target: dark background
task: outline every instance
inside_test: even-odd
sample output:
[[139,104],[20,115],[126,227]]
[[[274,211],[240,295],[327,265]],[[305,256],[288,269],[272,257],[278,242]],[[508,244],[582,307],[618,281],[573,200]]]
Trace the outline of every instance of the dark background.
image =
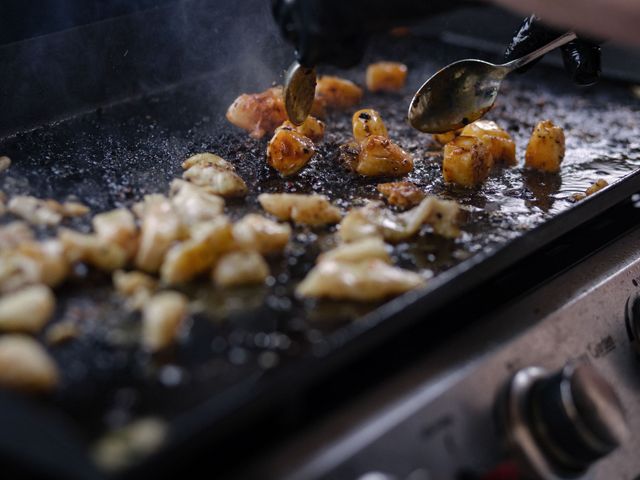
[[171,3],[178,0],[33,0],[3,0],[0,4],[0,44],[5,44],[54,32],[89,23]]

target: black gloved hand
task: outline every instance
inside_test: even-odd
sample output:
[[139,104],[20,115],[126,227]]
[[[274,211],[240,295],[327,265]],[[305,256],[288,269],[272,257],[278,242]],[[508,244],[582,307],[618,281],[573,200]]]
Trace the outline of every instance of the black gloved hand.
[[349,67],[358,63],[363,57],[370,35],[375,32],[385,31],[397,26],[404,26],[433,15],[467,5],[479,5],[478,1],[460,0],[272,0],[273,15],[285,38],[295,46],[298,61],[303,65],[308,67],[320,64],[329,64],[341,67]]
[[[601,74],[601,48],[596,42],[582,38],[580,38],[562,47],[562,54],[565,67],[576,84],[585,86],[597,83]],[[505,61],[510,61],[527,54],[545,45],[561,35],[561,33],[546,26],[534,15],[525,20],[515,35],[511,43],[507,48],[504,55]],[[519,70],[523,72],[532,67],[536,61]]]

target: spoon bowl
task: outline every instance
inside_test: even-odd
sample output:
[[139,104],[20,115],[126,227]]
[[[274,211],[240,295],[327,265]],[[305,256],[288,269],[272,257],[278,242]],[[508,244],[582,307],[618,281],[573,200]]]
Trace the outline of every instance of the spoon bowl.
[[503,79],[508,74],[510,69],[479,60],[468,59],[456,62],[440,70],[433,76],[419,89],[411,103],[408,116],[412,126],[420,131],[430,133],[444,133],[461,128],[477,120],[493,107]]
[[493,107],[503,80],[509,73],[522,67],[549,52],[576,39],[576,33],[567,32],[543,47],[508,63],[501,65],[496,65],[482,60],[470,59],[455,62],[439,71],[423,84],[414,97],[409,108],[408,117],[411,126],[422,132],[438,134],[457,130],[479,119]]

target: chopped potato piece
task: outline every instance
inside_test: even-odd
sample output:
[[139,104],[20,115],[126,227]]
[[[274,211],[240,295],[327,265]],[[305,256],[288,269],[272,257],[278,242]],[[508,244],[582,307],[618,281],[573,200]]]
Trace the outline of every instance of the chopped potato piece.
[[417,205],[425,198],[426,194],[413,183],[404,181],[406,182],[395,182],[378,184],[377,190],[385,196],[389,204],[403,208],[409,208]]
[[113,273],[113,283],[117,292],[125,296],[130,296],[141,290],[146,290],[152,292],[157,289],[157,281],[151,276],[142,272],[136,271],[126,272],[119,270]]
[[34,285],[4,296],[0,298],[0,331],[11,332],[38,333],[50,319],[54,312],[55,306],[55,298],[50,288],[43,285]]
[[252,251],[244,251],[242,252],[232,252],[222,257],[216,265],[213,271],[213,280],[218,286],[225,287],[235,287],[239,286],[259,284],[263,283],[269,274],[269,268],[265,260],[258,252]]
[[243,94],[236,99],[229,108],[226,115],[229,122],[249,132],[250,136],[257,139],[261,138],[265,135],[274,131],[280,125],[287,120],[287,116],[283,96],[283,91],[282,87],[273,87],[261,93],[253,94]]
[[333,76],[321,76],[318,80],[316,90],[314,104],[314,111],[321,112],[326,108],[333,109],[347,109],[356,105],[361,101],[363,93],[362,89],[354,83],[345,79]]
[[225,202],[223,198],[210,192],[204,187],[200,187],[180,179],[174,179],[171,184],[170,195],[173,206],[186,224],[191,225],[201,222],[212,220],[222,215],[224,211]]
[[13,221],[13,222],[0,226],[0,250],[6,250],[14,248],[23,243],[32,241],[34,238],[33,232],[26,222],[20,221]]
[[90,209],[85,205],[81,203],[73,201],[68,201],[60,204],[60,211],[64,217],[74,217],[83,216],[89,213]]
[[59,224],[62,220],[63,216],[60,211],[58,202],[50,202],[29,196],[17,196],[9,200],[8,211],[34,225],[41,225],[54,226]]
[[302,224],[312,226],[320,226],[338,223],[342,217],[338,208],[332,205],[326,196],[321,195],[285,194],[262,194],[257,198],[262,207],[269,213],[281,220],[290,220],[297,224]]
[[295,174],[305,166],[315,154],[315,147],[312,141],[308,138],[294,130],[285,127],[276,130],[275,134],[268,144],[267,151],[267,161],[270,166],[277,170],[283,176],[287,176]]
[[278,223],[260,215],[256,214],[248,214],[233,226],[233,236],[236,243],[239,248],[245,250],[254,250],[262,254],[265,254],[283,251],[288,244],[291,234],[291,227],[287,224]]
[[69,263],[65,255],[63,245],[58,240],[49,240],[41,242],[29,241],[11,249],[0,249],[0,292],[11,292],[26,286],[43,283],[52,287],[59,285],[68,275]]
[[219,195],[223,197],[237,197],[246,195],[248,189],[243,179],[236,174],[233,165],[216,155],[207,153],[192,156],[181,164],[185,170],[183,174],[183,178],[197,186],[206,188],[208,193]]
[[10,158],[6,156],[0,156],[0,173],[1,173],[6,170],[10,167],[12,162]]
[[79,337],[80,332],[76,324],[70,321],[62,321],[51,326],[46,333],[46,342],[50,345],[58,345],[66,343]]
[[493,164],[493,159],[485,144],[481,139],[474,137],[460,136],[445,146],[443,164],[443,176],[446,183],[453,183],[465,187],[472,187],[485,181],[488,177]]
[[360,262],[366,260],[377,259],[389,264],[391,264],[391,259],[388,247],[380,238],[364,238],[355,242],[341,245],[334,249],[321,254],[318,258],[318,263],[325,261],[350,262]]
[[99,214],[93,217],[92,224],[96,235],[105,242],[115,244],[121,247],[127,254],[127,258],[130,259],[135,255],[138,244],[138,235],[134,217],[130,211],[124,208],[120,208]]
[[127,308],[133,311],[141,310],[158,288],[158,283],[156,279],[144,273],[137,271],[125,272],[120,270],[113,273],[112,279],[115,290],[121,295],[126,298],[126,304]]
[[433,134],[433,139],[437,142],[442,145],[446,145],[446,144],[451,142],[461,135],[462,129],[451,131],[446,133],[438,134]]
[[296,292],[299,297],[322,298],[328,298],[336,300],[347,300],[368,302],[380,300],[406,292],[424,285],[425,281],[421,276],[415,273],[392,266],[378,258],[359,262],[343,262],[332,260],[321,261],[297,287]]
[[608,186],[608,182],[603,179],[598,179],[596,182],[586,189],[584,193],[577,193],[572,195],[569,200],[573,202],[577,202],[583,200],[587,197],[596,193],[604,188]]
[[324,136],[326,127],[322,121],[310,115],[305,120],[301,125],[297,126],[287,120],[283,125],[284,128],[292,129],[316,143],[322,140]]
[[396,62],[378,62],[369,65],[366,72],[366,82],[368,90],[372,92],[395,92],[401,90],[405,85],[408,71],[406,65]]
[[383,207],[380,203],[370,202],[367,206],[351,210],[340,224],[339,235],[342,241],[351,242],[371,237],[381,237],[388,241],[396,243],[407,240],[416,235],[425,224],[431,225],[436,234],[449,238],[454,238],[459,235],[458,220],[460,208],[457,202],[440,200],[435,197],[427,197],[415,208],[406,212],[397,214]]
[[110,431],[97,442],[92,453],[93,460],[103,470],[109,472],[120,472],[133,465],[139,463],[140,459],[147,457],[157,451],[165,441],[168,434],[168,428],[165,421],[150,417],[138,419],[129,424]]
[[560,171],[560,165],[565,155],[565,138],[564,131],[559,127],[555,126],[552,122],[547,120],[537,124],[534,130],[526,150],[525,159],[525,164],[527,167],[542,171],[556,173]]
[[203,166],[201,167],[213,166],[232,171],[235,171],[235,167],[229,162],[219,156],[208,152],[193,155],[187,158],[181,165],[184,170],[188,169],[195,166]]
[[165,284],[174,285],[190,281],[200,274],[210,269],[221,255],[231,249],[234,241],[231,223],[224,217],[220,217],[214,221],[198,225],[192,229],[191,238],[175,245],[169,249],[160,270],[161,279]]
[[354,138],[357,142],[361,142],[372,135],[376,135],[388,138],[388,131],[380,115],[376,110],[370,109],[364,109],[356,112],[352,118],[352,126]]
[[55,226],[59,224],[64,217],[71,217],[84,215],[90,211],[87,207],[77,202],[66,202],[62,204],[54,200],[49,199],[45,200],[40,199],[30,196],[17,196],[12,198],[8,205],[8,210],[15,215],[20,217],[32,224],[37,225]]
[[374,208],[371,204],[361,208],[355,208],[349,211],[340,223],[338,231],[338,235],[341,241],[346,242],[355,242],[369,238],[374,238],[383,239],[383,233],[373,214],[375,210],[371,210]]
[[58,369],[54,361],[42,346],[32,338],[21,334],[9,334],[0,337],[0,387],[35,393],[52,391],[56,386],[59,378]]
[[83,262],[104,271],[110,272],[124,267],[127,262],[127,253],[123,248],[116,244],[108,242],[94,234],[85,234],[71,230],[65,229],[61,229],[59,233],[59,239],[64,249],[65,255],[68,261],[72,263],[77,262]]
[[184,295],[173,291],[164,291],[156,294],[148,301],[143,310],[142,343],[145,349],[152,352],[156,352],[170,346],[175,340],[178,334],[179,330],[186,318],[188,311],[188,300]]
[[413,171],[413,159],[411,155],[387,138],[379,135],[373,135],[364,139],[360,146],[360,150],[356,161],[355,170],[358,174],[365,176],[401,176]]
[[515,143],[510,135],[493,121],[479,120],[468,125],[463,129],[461,135],[476,137],[484,141],[487,148],[491,154],[495,163],[499,163],[514,167],[517,164]]
[[339,146],[339,161],[349,170],[355,172],[357,168],[359,160],[359,156],[361,152],[361,148],[359,143],[354,141]]
[[50,239],[39,242],[27,242],[17,247],[14,251],[16,258],[20,257],[27,261],[31,261],[36,267],[38,272],[37,279],[34,283],[43,283],[51,287],[55,287],[62,283],[66,278],[69,272],[70,266],[65,253],[65,248],[61,241],[54,239]]
[[603,189],[608,186],[608,182],[606,180],[602,179],[598,179],[595,183],[588,188],[585,192],[586,195],[589,196]]
[[139,463],[141,458],[146,458],[161,448],[169,434],[169,428],[166,421],[152,417],[145,417],[136,419],[124,426],[111,430],[100,438],[93,448],[92,457],[96,464],[103,470],[110,473],[123,471],[127,468]]
[[186,232],[180,217],[169,200],[161,196],[146,196],[142,211],[142,221],[139,247],[135,259],[136,267],[148,273],[156,273],[159,269],[166,253],[173,243],[184,238]]

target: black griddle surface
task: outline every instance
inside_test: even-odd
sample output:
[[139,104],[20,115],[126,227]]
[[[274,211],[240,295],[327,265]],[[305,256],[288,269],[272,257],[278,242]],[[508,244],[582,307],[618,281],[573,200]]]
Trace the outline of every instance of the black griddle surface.
[[[205,405],[212,422],[269,389],[273,380],[291,374],[292,384],[304,378],[299,368],[355,344],[366,333],[404,316],[404,309],[419,304],[407,317],[418,318],[429,310],[429,303],[414,293],[384,305],[301,301],[291,295],[296,284],[312,267],[317,253],[333,246],[332,231],[297,228],[286,256],[270,258],[273,276],[264,287],[222,291],[211,287],[206,279],[184,288],[203,308],[175,350],[155,359],[142,354],[137,347],[139,317],[125,312],[119,299],[111,293],[109,277],[79,269],[71,280],[58,289],[57,321],[71,318],[81,327],[81,339],[50,349],[62,368],[62,385],[53,397],[40,402],[63,413],[83,441],[90,445],[104,433],[137,417],[158,416],[176,425],[190,420],[189,413]],[[75,197],[89,206],[93,214],[117,207],[129,207],[148,193],[167,193],[169,182],[181,174],[180,163],[191,154],[211,150],[233,163],[250,188],[246,201],[229,201],[227,211],[234,219],[259,208],[256,198],[261,192],[323,192],[344,209],[363,203],[363,199],[378,198],[375,179],[363,179],[344,171],[337,160],[337,147],[350,138],[350,112],[334,113],[327,119],[328,133],[311,165],[295,178],[282,179],[267,167],[264,157],[267,138],[257,141],[226,123],[223,112],[237,94],[233,79],[239,73],[232,67],[160,93],[131,100],[0,140],[0,154],[11,156],[14,165],[0,176],[0,189],[10,197],[19,194],[62,200]],[[463,236],[452,242],[425,232],[416,241],[395,246],[395,262],[434,278],[429,298],[436,298],[443,272],[455,276],[479,263],[488,263],[494,256],[556,218],[570,218],[572,210],[583,212],[568,223],[587,219],[590,199],[583,205],[575,205],[568,199],[602,177],[610,183],[612,192],[640,167],[640,102],[627,87],[605,82],[591,90],[577,90],[561,72],[540,67],[525,77],[513,77],[506,82],[496,108],[488,114],[515,137],[520,165],[533,124],[547,118],[566,129],[567,153],[560,175],[536,174],[519,167],[497,173],[479,190],[457,190],[443,185],[440,171],[441,147],[406,125],[404,119],[412,91],[444,62],[417,61],[410,39],[389,41],[387,55],[382,51],[375,57],[406,61],[410,71],[407,89],[400,95],[366,95],[361,106],[379,109],[393,139],[415,156],[416,169],[408,177],[427,192],[458,200],[467,209]],[[364,67],[340,73],[363,84]],[[66,225],[88,231],[88,220],[73,220]],[[421,42],[421,53],[440,46]],[[44,237],[54,232],[45,229],[39,232]]]

